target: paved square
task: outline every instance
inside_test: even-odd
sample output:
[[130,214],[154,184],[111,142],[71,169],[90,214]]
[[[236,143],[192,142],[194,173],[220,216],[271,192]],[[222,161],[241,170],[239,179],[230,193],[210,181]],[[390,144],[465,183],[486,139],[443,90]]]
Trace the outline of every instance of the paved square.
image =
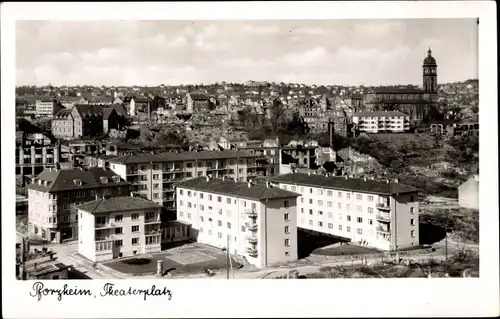
[[214,257],[201,252],[192,252],[188,253],[182,253],[174,255],[169,256],[165,257],[180,264],[185,265],[193,264],[215,260],[216,258]]

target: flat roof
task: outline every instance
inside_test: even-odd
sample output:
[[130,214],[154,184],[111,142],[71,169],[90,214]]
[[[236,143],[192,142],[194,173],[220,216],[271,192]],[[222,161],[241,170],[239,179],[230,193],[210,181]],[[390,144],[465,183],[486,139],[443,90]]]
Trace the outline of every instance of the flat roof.
[[247,158],[258,157],[258,155],[252,154],[246,151],[240,151],[226,150],[224,151],[211,151],[189,152],[168,152],[156,154],[142,154],[121,156],[110,159],[110,163],[123,164],[131,164],[154,163],[184,161],[194,160],[225,159]]

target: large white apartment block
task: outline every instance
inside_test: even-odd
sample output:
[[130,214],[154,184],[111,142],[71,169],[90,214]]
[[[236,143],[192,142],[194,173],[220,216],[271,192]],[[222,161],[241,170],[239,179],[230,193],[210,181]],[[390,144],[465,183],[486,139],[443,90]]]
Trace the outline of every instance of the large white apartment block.
[[267,185],[259,185],[249,182],[245,183],[227,179],[211,179],[207,177],[201,177],[179,183],[176,189],[177,193],[177,219],[186,223],[190,223],[192,227],[193,238],[202,243],[228,249],[230,253],[245,256],[251,264],[261,267],[297,260],[298,256],[297,247],[297,194]]
[[49,99],[43,99],[41,100],[36,100],[36,116],[39,117],[53,117],[62,107],[62,106],[57,100]]
[[210,176],[214,178],[221,178],[225,176],[242,182],[257,176],[257,167],[264,165],[260,161],[266,159],[258,155],[243,151],[203,151],[199,152],[185,152],[177,153],[173,152],[158,154],[151,154],[129,155],[109,159],[110,168],[117,174],[133,185],[135,189],[134,194],[149,199],[169,209],[175,209],[175,195],[174,184],[187,179],[203,176]]
[[419,245],[419,209],[417,199],[418,189],[391,181],[381,181],[309,174],[292,173],[271,178],[271,182],[280,188],[301,194],[297,203],[298,227],[307,230],[344,238],[356,243],[387,251],[405,248]]
[[410,119],[408,115],[401,112],[393,111],[373,111],[369,112],[360,112],[352,114],[352,121],[357,127],[359,131],[368,133],[391,132],[406,132],[410,130]]
[[78,252],[90,260],[97,262],[118,258],[161,251],[161,243],[160,216],[162,207],[148,200],[142,198],[122,196],[124,197],[102,198],[77,206],[79,216],[78,223],[79,227],[78,240]]

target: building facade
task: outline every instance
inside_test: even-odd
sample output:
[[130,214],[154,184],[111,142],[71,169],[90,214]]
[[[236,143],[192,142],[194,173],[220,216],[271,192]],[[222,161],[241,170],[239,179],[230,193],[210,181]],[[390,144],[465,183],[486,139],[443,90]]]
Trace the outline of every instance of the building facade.
[[98,262],[118,258],[157,252],[161,251],[161,222],[160,218],[161,206],[142,198],[123,196],[124,197],[102,198],[79,205],[77,209],[79,216],[78,253],[93,261]]
[[225,176],[240,181],[245,181],[257,177],[257,160],[260,156],[242,151],[203,151],[199,152],[190,152],[129,155],[109,159],[110,167],[114,172],[133,185],[135,195],[143,197],[162,205],[169,210],[175,210],[175,184],[184,180],[202,176],[210,175],[215,178],[221,178]]
[[59,139],[72,139],[75,134],[74,119],[72,115],[72,109],[62,109],[58,112],[57,112],[51,122],[51,131],[53,136]]
[[459,206],[461,207],[478,210],[479,208],[479,175],[474,175],[465,182],[458,187],[459,201]]
[[299,194],[274,188],[269,185],[257,185],[250,182],[244,183],[226,179],[212,179],[208,177],[201,177],[179,183],[176,190],[177,194],[178,220],[192,224],[193,238],[199,242],[227,249],[232,254],[245,256],[250,263],[259,267],[263,267],[297,260],[297,198]]
[[97,136],[103,133],[103,107],[99,105],[89,105],[75,105],[72,110],[71,114],[74,120],[74,138],[78,138],[90,136]]
[[16,148],[15,152],[16,158],[16,175],[22,177],[23,181],[23,186],[26,179],[30,180],[40,173],[46,168],[55,166],[60,160],[60,143],[52,143],[48,137],[40,133],[30,134],[26,134],[23,132],[16,132]]
[[61,103],[55,99],[39,99],[41,100],[36,100],[36,117],[41,118],[52,118],[62,107]]
[[352,114],[352,122],[355,124],[356,128],[359,132],[372,133],[397,133],[408,132],[410,129],[410,116],[404,113],[395,111],[374,111],[370,112],[360,112]]
[[107,196],[111,197],[129,195],[129,184],[111,171],[99,168],[83,169],[64,169],[48,168],[38,175],[28,187],[28,230],[30,235],[51,242],[58,242],[78,238],[78,215],[76,211],[76,206],[93,200],[97,197]]
[[315,232],[345,239],[357,244],[369,246],[382,250],[390,251],[419,245],[419,210],[417,198],[418,190],[414,188],[396,182],[356,179],[321,175],[293,173],[272,178],[271,182],[285,190],[301,193],[297,203],[298,227],[308,231]]

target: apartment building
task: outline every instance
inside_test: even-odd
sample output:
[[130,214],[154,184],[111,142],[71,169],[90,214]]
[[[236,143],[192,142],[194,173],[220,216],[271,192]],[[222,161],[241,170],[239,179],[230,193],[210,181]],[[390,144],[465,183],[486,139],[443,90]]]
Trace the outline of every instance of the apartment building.
[[78,240],[78,253],[95,262],[99,262],[111,259],[132,256],[138,254],[152,253],[161,251],[161,238],[160,224],[161,206],[153,202],[142,198],[126,196],[120,196],[111,198],[101,198],[79,205],[77,209],[79,215],[78,224],[79,229]]
[[52,118],[58,111],[62,109],[62,104],[58,101],[55,99],[39,99],[41,100],[36,100],[36,117],[42,118],[45,117]]
[[20,131],[16,132],[16,147],[15,151],[16,161],[16,175],[21,177],[23,187],[26,180],[30,180],[40,173],[46,168],[55,166],[60,160],[60,146],[58,143],[54,143],[46,136],[40,133],[30,134]]
[[59,139],[72,139],[74,136],[74,119],[72,115],[72,109],[62,109],[56,113],[51,122],[51,131],[53,136]]
[[388,251],[419,245],[419,209],[417,199],[418,189],[397,182],[372,180],[309,174],[292,173],[275,177],[269,181],[285,190],[290,190],[302,195],[298,200],[298,227],[309,231],[341,237],[356,243]]
[[373,111],[369,112],[363,112],[353,113],[352,117],[352,121],[360,132],[373,133],[380,133],[389,132],[393,133],[398,132],[408,132],[410,129],[410,117],[404,113],[396,111]]
[[177,196],[178,220],[191,224],[193,238],[199,242],[228,249],[230,253],[245,256],[251,264],[261,267],[297,260],[297,198],[300,194],[272,187],[269,183],[265,185],[260,185],[249,182],[238,182],[228,179],[212,179],[208,177],[199,177],[179,183],[176,188]]
[[201,151],[199,152],[172,152],[156,154],[144,154],[120,156],[109,160],[110,167],[114,172],[133,185],[135,195],[149,199],[169,209],[175,209],[175,195],[174,184],[181,181],[191,178],[210,175],[215,178],[226,176],[239,181],[246,181],[256,177],[258,166],[257,162],[258,156],[244,151]]
[[100,168],[82,169],[64,169],[48,168],[38,175],[28,187],[28,227],[30,235],[52,242],[62,242],[63,240],[76,239],[78,235],[78,215],[76,211],[76,205],[95,200],[95,196],[106,196],[111,197],[128,195],[130,192],[128,183],[111,171]]

